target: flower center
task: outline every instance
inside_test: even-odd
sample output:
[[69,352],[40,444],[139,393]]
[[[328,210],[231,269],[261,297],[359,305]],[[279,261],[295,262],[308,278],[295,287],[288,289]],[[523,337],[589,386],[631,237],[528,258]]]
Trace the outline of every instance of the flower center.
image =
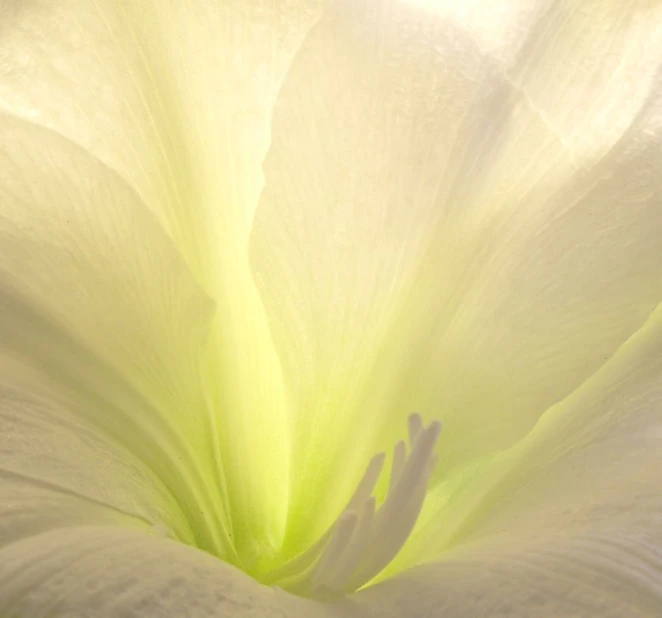
[[398,441],[394,447],[388,492],[383,502],[377,507],[373,492],[381,475],[386,453],[380,453],[372,458],[352,497],[342,512],[326,533],[308,549],[269,574],[267,582],[302,596],[324,598],[339,596],[357,590],[375,577],[393,560],[405,543],[412,531],[422,508],[427,491],[428,481],[437,461],[434,449],[441,431],[441,423],[434,421],[426,428],[418,413],[408,418],[410,451],[408,455],[405,441]]

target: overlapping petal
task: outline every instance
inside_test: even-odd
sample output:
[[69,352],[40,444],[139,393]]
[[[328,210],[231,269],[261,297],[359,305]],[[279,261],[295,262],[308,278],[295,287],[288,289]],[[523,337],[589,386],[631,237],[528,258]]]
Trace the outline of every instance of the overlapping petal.
[[657,2],[646,0],[606,1],[592,0],[580,4],[567,0],[515,0],[504,3],[476,0],[460,3],[442,0],[413,0],[423,8],[466,29],[482,49],[499,60],[511,79],[525,90],[531,102],[546,120],[561,132],[574,151],[586,156],[598,156],[618,139],[649,94],[659,72],[659,60],[662,47],[662,10]]
[[149,454],[132,451],[130,439],[120,440],[103,430],[103,424],[97,417],[108,413],[108,407],[98,403],[96,409],[84,409],[90,402],[72,392],[50,376],[5,354],[2,359],[2,384],[0,388],[0,431],[3,439],[0,448],[0,547],[13,544],[55,528],[70,528],[79,525],[108,525],[133,528],[149,535],[159,531],[187,543],[195,543],[195,535],[172,490],[149,464]]
[[[223,546],[217,535],[223,518],[222,479],[214,465],[213,444],[210,439],[210,412],[202,384],[200,367],[214,304],[197,284],[172,243],[132,189],[119,176],[81,148],[49,130],[8,115],[0,116],[0,203],[0,290],[1,352],[16,368],[2,373],[8,388],[27,371],[38,374],[25,388],[28,394],[47,379],[76,404],[55,404],[53,413],[46,408],[32,438],[26,435],[18,444],[23,450],[47,440],[49,432],[56,450],[58,437],[84,426],[138,459],[183,501],[199,544],[222,553]],[[32,417],[9,399],[3,434],[2,465],[18,456],[11,440]],[[52,461],[31,462],[49,474],[71,475],[75,487],[74,463],[54,451]],[[189,508],[201,499],[205,509]],[[26,449],[20,461],[28,461]],[[62,408],[70,419],[56,411]],[[80,467],[86,458],[77,458]]]
[[[302,543],[326,523],[324,513],[358,480],[350,474],[334,475],[334,470],[358,469],[374,451],[393,443],[412,409],[446,422],[440,446],[440,476],[511,444],[526,434],[549,406],[562,399],[593,373],[645,321],[662,294],[658,240],[662,225],[658,176],[661,166],[657,86],[629,113],[629,121],[609,148],[588,152],[574,124],[554,126],[529,94],[529,85],[486,54],[462,31],[406,2],[338,2],[311,32],[288,74],[275,111],[272,147],[265,164],[266,186],[256,216],[252,248],[255,269],[281,357],[292,408],[294,453],[292,547]],[[616,61],[598,38],[592,52],[603,76]],[[568,106],[585,84],[570,74],[561,86]],[[591,46],[590,30],[580,49]]]
[[193,615],[200,618],[223,616],[358,618],[414,616],[418,618],[492,616],[593,616],[642,618],[656,615],[662,603],[661,579],[659,497],[662,316],[658,310],[646,326],[626,343],[600,372],[567,400],[552,410],[525,440],[490,467],[491,491],[468,498],[475,510],[454,546],[436,559],[341,601],[323,603],[295,598],[287,593],[260,585],[216,559],[194,549],[117,525],[115,513],[102,520],[95,516],[0,549],[0,610],[18,615],[49,611],[53,618],[69,616],[140,616],[149,612],[164,616]]
[[[220,615],[301,616],[652,615],[662,605],[658,484],[660,315],[628,341],[660,300],[660,165],[657,69],[661,44],[655,3],[596,4],[586,13],[560,3],[541,4],[499,27],[512,34],[526,23],[529,34],[498,49],[459,17],[453,25],[402,1],[337,2],[308,36],[279,94],[263,199],[255,214],[272,105],[296,45],[325,3],[207,3],[41,2],[6,2],[0,14],[0,133],[0,372],[0,523],[0,613],[61,616]],[[281,541],[287,497],[293,499],[286,551],[296,551],[327,525],[373,449],[393,441],[413,408],[445,421],[441,473],[418,530],[395,567],[443,558],[341,603],[319,604],[262,587],[211,556],[160,537],[167,535],[227,557],[224,532],[232,533],[243,556],[258,558]],[[204,351],[213,305],[203,288],[219,302],[219,319],[210,327],[214,352]],[[251,274],[246,251],[255,213]],[[628,76],[630,97],[615,96]]]
[[6,1],[0,10],[1,38],[0,108],[51,128],[86,148],[124,177],[139,193],[178,242],[197,275],[213,274],[212,258],[214,245],[245,243],[261,183],[260,167],[269,138],[268,129],[274,97],[299,41],[327,4],[326,0],[292,1],[276,5],[261,0],[220,2],[206,0],[129,2],[125,0],[69,0],[56,4],[43,0],[27,3]]
[[[260,300],[248,266],[247,245],[252,218],[263,181],[261,166],[268,144],[273,101],[298,43],[327,4],[326,0],[300,0],[274,3],[261,0],[221,2],[205,0],[176,1],[72,0],[57,3],[37,0],[30,2],[5,2],[0,8],[0,108],[54,130],[88,150],[130,184],[173,239],[193,273],[217,304],[217,319],[213,325],[205,378],[211,406],[225,413],[210,418],[209,438],[228,473],[232,510],[238,514],[234,532],[238,544],[261,538],[259,552],[282,535],[288,463],[279,362],[274,352]],[[246,449],[262,455],[246,459]]]
[[418,551],[430,555],[444,543],[451,546],[434,563],[422,566],[359,594],[352,606],[365,612],[365,616],[542,616],[655,616],[662,606],[662,559],[659,543],[662,533],[660,481],[662,425],[662,311],[658,308],[646,325],[621,347],[614,357],[573,395],[549,411],[523,442],[491,463],[482,479],[477,478],[455,497],[453,508],[442,514],[438,510],[421,530]]
[[53,618],[75,617],[80,618],[141,618],[148,616],[163,618],[220,618],[231,617],[254,618],[275,618],[305,616],[312,618],[327,618],[326,609],[317,603],[289,597],[283,598],[279,591],[262,586],[234,568],[198,550],[166,540],[139,534],[130,530],[99,525],[58,529],[0,550],[0,612],[9,616],[36,616],[46,612]]

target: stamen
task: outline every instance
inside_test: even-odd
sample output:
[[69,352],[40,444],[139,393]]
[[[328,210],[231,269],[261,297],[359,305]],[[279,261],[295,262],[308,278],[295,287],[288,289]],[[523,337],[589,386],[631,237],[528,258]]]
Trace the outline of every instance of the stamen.
[[396,443],[393,454],[391,473],[389,484],[389,491],[392,491],[396,483],[400,476],[406,460],[406,446],[404,441],[401,440]]
[[404,441],[397,442],[394,448],[388,494],[378,509],[375,498],[372,494],[382,471],[385,455],[381,453],[372,458],[354,494],[334,524],[313,546],[272,573],[269,579],[273,584],[301,595],[323,598],[337,596],[356,590],[372,580],[394,559],[412,532],[423,505],[429,480],[437,461],[434,450],[441,431],[441,423],[434,421],[425,429],[421,416],[413,413],[408,420],[408,431],[411,451],[408,458]]
[[409,439],[411,444],[414,444],[418,436],[423,430],[423,420],[419,414],[416,413],[409,416],[408,421],[408,425]]

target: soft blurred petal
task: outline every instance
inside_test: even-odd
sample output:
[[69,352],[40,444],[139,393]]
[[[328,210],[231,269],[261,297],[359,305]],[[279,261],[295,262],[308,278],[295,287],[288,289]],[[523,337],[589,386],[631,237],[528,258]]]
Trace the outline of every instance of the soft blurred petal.
[[[102,436],[140,458],[183,501],[202,546],[221,551],[213,537],[218,519],[224,516],[221,506],[222,484],[213,463],[213,444],[210,438],[210,413],[201,384],[200,365],[213,305],[194,280],[173,245],[133,190],[115,173],[76,145],[51,131],[4,114],[0,118],[0,295],[0,352],[5,356],[61,385],[78,403],[74,416],[92,426]],[[18,369],[4,378],[10,386],[23,372]],[[52,465],[69,469],[63,460],[54,459]],[[54,426],[61,420],[48,417],[47,422]],[[200,499],[206,508],[193,507]]]
[[[253,256],[287,378],[288,393],[281,393],[279,367],[245,258],[273,101],[292,52],[323,4],[295,2],[264,6],[256,3],[95,3],[30,1],[0,6],[0,104],[16,116],[1,120],[0,307],[3,331],[0,479],[4,501],[0,512],[0,610],[17,615],[143,615],[374,616],[499,615],[651,615],[660,608],[656,455],[659,368],[646,357],[642,368],[620,355],[540,421],[542,412],[586,380],[645,319],[659,299],[658,124],[649,102],[660,47],[655,17],[646,3],[631,23],[617,9],[568,15],[560,3],[526,21],[529,34],[510,50],[493,50],[477,35],[387,2],[342,2],[324,18],[299,55],[280,100],[264,203],[258,212]],[[279,540],[289,482],[286,452],[293,448],[294,548],[337,514],[326,507],[351,486],[354,465],[403,429],[399,423],[415,407],[447,422],[443,474],[483,456],[493,465],[475,468],[475,486],[447,509],[440,483],[409,551],[425,546],[431,556],[453,545],[442,563],[422,568],[345,603],[319,606],[263,588],[206,554],[144,533],[161,531],[218,552],[223,463],[236,513],[237,545],[256,542],[255,552]],[[212,401],[204,402],[197,372],[211,307],[186,267],[221,304],[207,379]],[[362,444],[356,454],[329,445],[342,436]],[[284,396],[292,398],[293,432],[286,434]],[[508,447],[534,427],[525,441],[493,459],[490,451]],[[624,74],[632,77],[627,98],[619,96]],[[156,223],[157,218],[175,241],[184,261]],[[227,420],[208,414],[210,402]]]
[[[197,381],[200,350],[204,343],[214,304],[195,281],[173,245],[130,187],[115,173],[81,148],[51,131],[4,114],[0,118],[0,196],[3,204],[0,214],[0,291],[14,303],[27,305],[37,315],[73,335],[79,343],[109,363],[153,403],[182,402]],[[186,423],[185,415],[169,410],[173,421]],[[43,354],[57,354],[57,349],[43,341]],[[29,333],[6,333],[25,339]]]
[[206,251],[221,243],[244,244],[262,182],[260,168],[269,137],[268,131],[273,101],[283,75],[303,35],[323,10],[327,0],[290,0],[276,4],[259,0],[218,2],[211,0],[149,0],[138,3],[122,0],[67,0],[55,4],[46,0],[11,0],[0,6],[0,107],[53,129],[88,149],[123,176],[136,189],[178,242],[199,276],[204,269],[216,270]]
[[420,530],[417,557],[439,551],[439,543],[452,543],[435,564],[421,566],[360,594],[347,605],[365,611],[365,616],[414,616],[418,618],[496,616],[555,618],[559,616],[593,617],[658,616],[662,610],[662,499],[659,474],[662,467],[662,308],[633,336],[601,370],[565,401],[550,410],[525,440],[500,457],[454,496],[455,504],[447,511],[435,512],[429,528]]
[[[404,1],[338,2],[311,32],[291,68],[275,111],[272,148],[265,164],[266,185],[256,217],[252,249],[254,265],[283,364],[292,406],[292,439],[294,444],[292,548],[303,544],[335,515],[337,502],[357,480],[353,473],[334,474],[335,470],[358,470],[376,448],[389,447],[404,429],[406,415],[415,409],[446,422],[440,445],[440,476],[513,443],[527,433],[545,410],[583,382],[644,322],[661,296],[659,239],[662,228],[659,175],[662,164],[655,92],[642,104],[617,142],[596,161],[551,125],[524,90],[503,73],[503,62],[487,57],[462,31]],[[603,55],[598,40],[595,57]]]
[[0,549],[0,613],[4,616],[48,616],[52,618],[185,618],[331,618],[323,605],[297,598],[259,584],[241,572],[198,550],[165,540],[126,530],[98,525],[58,529]]
[[[453,20],[471,33],[480,47],[499,58],[510,78],[525,90],[531,102],[550,125],[560,132],[576,154],[597,156],[614,143],[628,126],[647,97],[658,75],[662,42],[662,5],[656,0],[586,0],[580,3],[569,0],[513,0],[495,3],[489,0],[471,0],[464,2],[429,0],[428,7],[445,18]],[[428,0],[412,0],[425,4]]]
[[[0,610],[9,615],[38,615],[47,612],[51,618],[137,616],[214,618],[222,616],[306,618],[418,618],[496,616],[555,618],[562,616],[618,618],[656,616],[662,606],[660,542],[662,531],[659,485],[662,388],[662,314],[659,310],[641,332],[636,334],[594,378],[568,400],[551,411],[527,439],[505,456],[487,473],[502,483],[484,497],[459,543],[434,564],[423,565],[341,601],[330,603],[308,601],[262,586],[222,562],[197,550],[134,530],[117,527],[123,516],[110,510],[100,516],[93,505],[68,510],[78,514],[63,526],[0,548]],[[115,477],[114,461],[104,455],[77,486],[89,497],[104,499],[102,487],[86,487],[85,478],[105,478],[104,467]],[[117,503],[137,514],[141,506],[119,499]],[[142,478],[139,465],[122,483]],[[54,443],[74,445],[71,433]],[[58,502],[52,499],[47,503],[57,513]],[[5,522],[8,510],[2,510],[0,521]],[[44,456],[40,451],[32,470]]]
[[573,151],[584,156],[600,156],[605,148],[611,147],[629,126],[659,80],[662,51],[662,5],[656,0],[590,0],[581,4],[566,0],[552,3],[538,17],[509,71],[511,78],[526,91],[532,103],[552,126],[561,133]]
[[[306,32],[326,6],[328,0],[288,0],[280,3],[261,0],[113,0],[11,1],[0,4],[0,107],[61,133],[86,148],[133,186],[175,241],[196,278],[217,303],[217,318],[212,328],[206,379],[211,405],[223,413],[212,417],[209,435],[226,471],[235,518],[235,539],[239,546],[253,538],[260,546],[255,552],[267,551],[262,545],[277,544],[282,531],[288,479],[287,437],[284,432],[282,384],[278,358],[274,352],[262,306],[247,261],[247,241],[256,204],[263,183],[262,163],[268,144],[273,102],[292,55]],[[247,448],[260,456],[245,458]]]
[[156,526],[184,542],[194,543],[194,535],[172,492],[148,464],[146,454],[133,452],[106,433],[94,417],[108,411],[99,404],[96,409],[85,409],[87,401],[49,376],[7,355],[3,355],[0,365],[2,372],[0,387],[0,495],[0,547],[55,528],[99,524],[130,527],[149,532]]

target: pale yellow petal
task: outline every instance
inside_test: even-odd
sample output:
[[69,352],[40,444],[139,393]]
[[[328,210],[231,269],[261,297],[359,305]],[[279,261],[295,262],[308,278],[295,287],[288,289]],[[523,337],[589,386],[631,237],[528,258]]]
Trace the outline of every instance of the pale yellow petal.
[[[637,116],[659,78],[660,59],[662,55],[662,5],[656,0],[595,0],[579,3],[567,0],[542,3],[525,36],[519,36],[521,46],[508,65],[508,73],[515,83],[524,89],[531,102],[554,128],[563,135],[566,142],[576,155],[599,157],[621,137]],[[506,31],[503,39],[517,38],[517,32],[511,35]]]
[[113,516],[100,518],[96,514],[75,518],[75,526],[65,526],[0,548],[0,609],[11,615],[37,615],[46,611],[54,618],[157,615],[178,617],[187,613],[202,618],[224,616],[358,618],[417,618],[499,616],[555,618],[566,615],[581,618],[646,618],[657,615],[662,607],[659,490],[662,320],[659,311],[644,329],[632,338],[594,379],[565,403],[552,410],[524,442],[494,464],[492,474],[497,483],[453,547],[445,551],[434,563],[423,565],[345,599],[329,603],[310,602],[260,585],[209,555],[139,530],[122,530]]
[[419,561],[426,554],[431,563],[402,574],[360,594],[349,606],[362,609],[366,616],[414,616],[425,618],[439,615],[465,617],[500,615],[551,618],[560,616],[629,618],[657,616],[662,610],[662,498],[659,491],[662,460],[662,309],[658,309],[644,327],[619,349],[605,367],[566,400],[548,411],[526,439],[509,451],[497,457],[455,491],[442,510],[434,503],[445,493],[442,486],[431,497],[430,519],[409,548]]
[[[74,416],[94,426],[99,434],[137,457],[179,496],[203,545],[213,551],[223,552],[219,522],[224,520],[222,475],[214,457],[212,412],[206,400],[200,365],[205,348],[213,304],[196,283],[172,243],[132,189],[119,176],[82,149],[52,131],[3,114],[0,121],[0,352],[63,388],[77,402]],[[19,368],[4,377],[10,385],[23,376]],[[55,458],[52,465],[61,466],[62,460]],[[200,499],[206,508],[198,509]]]
[[585,156],[599,156],[622,135],[645,102],[659,72],[659,59],[662,52],[662,7],[657,0],[588,0],[578,3],[571,0],[511,0],[507,2],[494,2],[490,0],[468,0],[462,3],[451,0],[409,0],[421,9],[456,24],[467,32],[481,49],[496,58],[510,78],[525,91],[531,103],[554,129],[559,132],[572,150]]
[[[126,0],[37,0],[29,3],[11,2],[0,5],[0,107],[59,132],[92,152],[132,186],[170,234],[195,276],[218,305],[217,318],[212,329],[205,379],[212,409],[209,437],[223,460],[236,518],[236,540],[239,545],[261,538],[260,544],[279,544],[286,500],[288,446],[283,428],[283,397],[279,364],[272,345],[263,309],[248,266],[247,241],[262,181],[262,161],[267,148],[273,102],[291,58],[303,36],[324,9],[327,0],[300,0],[278,3],[255,0],[152,0],[137,2]],[[261,454],[247,460],[246,449]]]
[[93,152],[134,186],[179,243],[197,274],[213,276],[216,264],[208,264],[207,252],[220,244],[244,245],[262,181],[260,167],[269,140],[269,125],[274,98],[285,70],[303,35],[327,5],[326,0],[301,0],[274,5],[257,0],[220,2],[205,0],[131,2],[127,0],[68,0],[56,3],[39,0],[28,3],[10,1],[0,7],[1,49],[0,107],[57,131]]
[[[136,439],[125,439],[106,431],[100,415],[109,413],[108,406],[92,398],[73,391],[47,374],[3,352],[0,364],[0,433],[2,437],[0,455],[0,547],[60,527],[101,524],[132,528],[150,534],[159,527],[184,543],[195,544],[195,535],[185,513],[165,480],[164,468],[151,467],[150,453],[132,449]],[[156,453],[160,446],[155,444],[150,448]],[[122,420],[117,412],[115,422]]]
[[503,63],[487,56],[460,30],[405,1],[339,2],[312,30],[287,77],[275,112],[272,147],[265,165],[266,185],[256,217],[252,249],[255,269],[283,363],[292,412],[292,437],[295,455],[292,483],[292,547],[305,543],[358,481],[349,470],[360,471],[375,450],[390,447],[404,430],[406,415],[416,410],[446,423],[440,443],[439,477],[515,442],[528,432],[548,407],[582,384],[647,317],[662,295],[658,241],[661,230],[659,173],[662,166],[654,91],[618,142],[597,161],[574,149],[503,70]]
[[158,618],[308,618],[330,618],[325,605],[290,596],[278,590],[260,585],[244,574],[201,551],[160,538],[102,525],[90,525],[61,528],[0,549],[0,614],[10,616],[39,616],[45,614],[52,618]]

